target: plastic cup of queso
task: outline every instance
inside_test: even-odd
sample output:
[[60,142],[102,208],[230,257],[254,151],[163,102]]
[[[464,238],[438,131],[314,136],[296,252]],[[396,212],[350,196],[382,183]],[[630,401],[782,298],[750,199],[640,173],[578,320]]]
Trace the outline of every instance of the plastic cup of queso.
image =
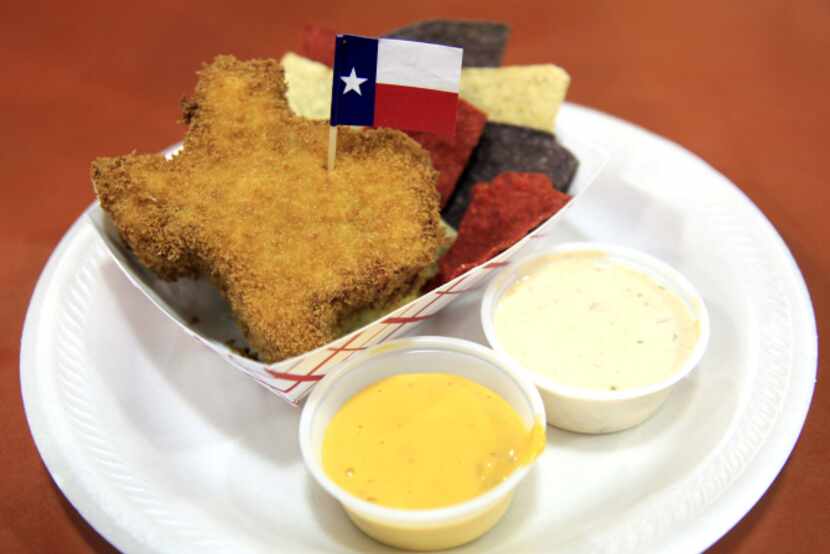
[[[594,434],[614,432],[634,427],[652,416],[667,398],[675,385],[688,376],[701,360],[709,341],[710,331],[708,312],[700,294],[685,276],[661,260],[637,250],[621,246],[595,242],[573,242],[561,244],[532,255],[502,270],[490,283],[484,293],[481,306],[481,320],[485,336],[492,347],[509,366],[527,376],[534,382],[544,402],[548,424],[570,431]],[[523,366],[502,343],[496,330],[495,317],[500,300],[515,283],[535,271],[548,259],[561,254],[582,252],[601,254],[610,262],[619,264],[644,275],[677,296],[687,306],[698,331],[697,338],[684,360],[668,377],[645,385],[615,390],[575,386],[558,382],[539,372]],[[603,337],[597,336],[596,340],[601,341]]]
[[330,421],[345,402],[374,383],[397,374],[434,372],[458,375],[483,385],[501,396],[516,412],[528,428],[545,422],[544,406],[535,386],[525,375],[509,367],[489,348],[465,340],[443,337],[416,337],[394,341],[373,347],[351,359],[330,373],[316,385],[306,402],[302,412],[299,429],[300,448],[307,468],[322,488],[339,501],[353,523],[368,535],[382,543],[409,550],[440,550],[464,544],[483,535],[499,521],[509,506],[515,489],[531,469],[533,462],[517,468],[497,485],[484,493],[464,502],[434,509],[408,509],[390,508],[364,500],[346,491],[327,475],[322,465],[322,450],[324,435]]

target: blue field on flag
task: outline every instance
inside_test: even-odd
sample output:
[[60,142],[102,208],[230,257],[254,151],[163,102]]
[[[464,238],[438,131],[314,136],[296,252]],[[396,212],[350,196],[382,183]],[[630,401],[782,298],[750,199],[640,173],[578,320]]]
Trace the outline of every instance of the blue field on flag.
[[[378,42],[374,39],[350,35],[339,35],[337,41],[334,69],[331,120],[332,124],[372,126],[374,119]],[[353,88],[344,93],[349,86],[342,78],[348,79],[353,74],[357,80],[365,79],[358,87],[359,93]]]

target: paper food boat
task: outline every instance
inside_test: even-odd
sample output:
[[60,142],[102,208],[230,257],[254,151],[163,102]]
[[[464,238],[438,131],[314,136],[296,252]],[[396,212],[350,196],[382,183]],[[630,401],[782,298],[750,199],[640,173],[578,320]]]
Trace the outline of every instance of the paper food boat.
[[[569,134],[558,133],[558,139],[579,159],[579,168],[569,191],[574,197],[565,207],[508,250],[449,282],[425,294],[406,305],[351,333],[307,353],[275,363],[263,363],[249,358],[240,353],[247,345],[225,301],[207,279],[183,279],[173,282],[163,281],[141,265],[124,244],[109,217],[97,203],[88,212],[95,228],[118,265],[132,283],[144,293],[150,301],[175,322],[195,340],[209,348],[233,366],[249,375],[264,387],[293,404],[297,404],[326,373],[356,353],[399,336],[411,330],[421,322],[433,316],[454,300],[474,289],[495,270],[508,264],[537,240],[548,236],[567,210],[574,205],[605,168],[610,155],[596,147]],[[178,144],[164,152],[169,157],[182,146]]]

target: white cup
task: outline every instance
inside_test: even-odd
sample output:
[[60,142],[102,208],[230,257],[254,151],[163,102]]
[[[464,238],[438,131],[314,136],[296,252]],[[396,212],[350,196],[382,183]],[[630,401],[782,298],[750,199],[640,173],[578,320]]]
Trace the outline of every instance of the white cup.
[[329,478],[322,466],[322,446],[325,431],[331,419],[346,401],[373,383],[396,374],[432,372],[449,373],[467,378],[493,390],[511,405],[529,428],[539,424],[544,428],[545,414],[542,401],[533,383],[520,373],[510,368],[489,348],[459,339],[440,337],[418,337],[394,341],[373,347],[339,366],[316,385],[303,408],[299,429],[301,451],[308,470],[322,487],[340,502],[355,525],[376,540],[396,547],[414,550],[433,550],[450,548],[476,539],[495,525],[508,508],[515,488],[531,469],[531,464],[518,468],[498,485],[481,495],[459,504],[435,509],[410,510],[387,508],[352,495]]
[[[481,321],[486,338],[492,347],[510,367],[528,376],[535,384],[544,402],[548,423],[566,430],[584,433],[605,433],[623,430],[637,425],[653,415],[669,395],[673,386],[688,375],[698,365],[708,344],[710,333],[708,312],[701,296],[695,288],[681,273],[654,257],[634,249],[610,244],[589,242],[565,243],[531,256],[503,269],[489,284],[484,294],[481,307]],[[501,297],[517,280],[531,272],[544,258],[567,252],[599,252],[607,255],[610,260],[619,262],[645,273],[676,294],[686,303],[699,327],[699,336],[691,352],[679,369],[665,380],[645,386],[614,391],[575,387],[555,382],[549,378],[522,366],[499,341],[494,327],[494,313]]]

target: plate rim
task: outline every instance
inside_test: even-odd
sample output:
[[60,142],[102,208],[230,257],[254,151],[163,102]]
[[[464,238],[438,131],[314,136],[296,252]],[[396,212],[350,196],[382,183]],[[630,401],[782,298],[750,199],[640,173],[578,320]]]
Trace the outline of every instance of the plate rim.
[[[772,433],[765,439],[755,457],[748,465],[745,471],[730,487],[730,492],[739,486],[747,489],[742,497],[725,494],[711,505],[708,513],[699,516],[697,520],[709,520],[709,528],[715,532],[694,535],[688,529],[672,538],[666,539],[665,552],[702,552],[710,547],[724,536],[749,513],[774,482],[789,459],[801,435],[814,395],[818,366],[818,332],[813,303],[805,278],[788,244],[773,223],[746,193],[734,182],[692,150],[639,124],[628,121],[618,116],[587,106],[566,102],[569,108],[607,119],[628,130],[642,133],[648,137],[683,153],[704,166],[725,185],[740,196],[742,201],[759,217],[759,222],[764,225],[781,252],[790,274],[793,278],[794,294],[804,310],[807,325],[810,329],[808,341],[810,348],[802,357],[807,357],[803,363],[809,370],[802,377],[808,381],[801,392],[803,400],[797,404],[798,410],[782,413],[774,424],[780,426],[786,423],[787,433]],[[762,476],[746,482],[749,473],[754,472]],[[764,463],[758,463],[762,453],[768,450]],[[788,396],[796,392],[794,387],[789,387]],[[774,449],[770,444],[774,442],[779,444]],[[725,512],[728,517],[717,517]]]
[[85,209],[66,231],[49,257],[37,280],[26,312],[20,344],[20,362],[19,375],[23,407],[30,433],[43,463],[53,483],[90,526],[113,546],[122,551],[148,552],[148,545],[138,541],[128,532],[116,524],[112,517],[92,501],[90,494],[77,477],[53,437],[54,429],[46,422],[47,417],[35,401],[38,376],[35,369],[26,372],[26,367],[33,367],[37,349],[28,345],[35,340],[33,330],[41,317],[39,308],[48,292],[47,287],[65,254],[75,239],[88,224]]

